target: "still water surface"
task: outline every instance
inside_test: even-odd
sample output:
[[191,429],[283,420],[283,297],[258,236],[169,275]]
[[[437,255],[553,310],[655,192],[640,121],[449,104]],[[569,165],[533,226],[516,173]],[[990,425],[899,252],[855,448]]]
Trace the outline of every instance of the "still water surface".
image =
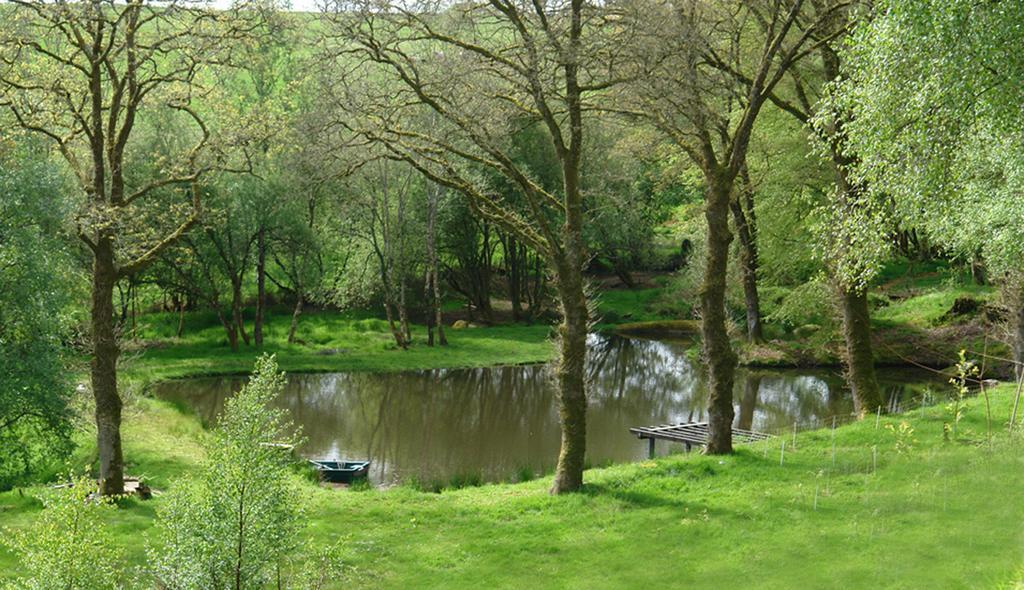
[[[553,469],[560,441],[556,403],[549,370],[543,365],[467,369],[444,369],[390,373],[291,374],[284,394],[276,401],[301,428],[305,442],[299,451],[307,457],[372,459],[371,481],[380,485],[415,478],[423,482],[446,481],[457,476],[477,475],[486,480],[509,479],[525,468],[537,473]],[[592,335],[588,419],[588,461],[593,464],[639,460],[647,455],[646,443],[629,435],[629,427],[704,419],[707,393],[701,368],[685,356],[685,343]],[[828,423],[832,416],[847,416],[854,408],[838,370],[739,370],[734,394],[737,427],[773,432],[790,428],[793,424]],[[227,397],[239,389],[245,379],[230,377],[177,380],[157,385],[156,395],[190,406],[206,423],[214,422]],[[904,403],[940,386],[927,373],[882,368],[878,375],[891,404]],[[659,454],[679,449],[664,442],[658,442]]]

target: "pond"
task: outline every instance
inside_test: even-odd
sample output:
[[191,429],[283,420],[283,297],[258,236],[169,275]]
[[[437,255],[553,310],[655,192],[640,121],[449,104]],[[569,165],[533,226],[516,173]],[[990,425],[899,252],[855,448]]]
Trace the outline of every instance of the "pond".
[[[440,482],[469,477],[490,481],[512,479],[522,472],[541,473],[552,470],[558,453],[560,434],[551,373],[545,365],[466,369],[444,369],[390,373],[290,374],[285,392],[277,402],[301,428],[305,441],[299,452],[306,457],[372,459],[371,482],[385,485],[401,481]],[[686,356],[686,343],[592,335],[589,363],[588,460],[593,465],[646,458],[648,444],[629,435],[629,427],[705,419],[706,392],[701,367]],[[737,375],[735,394],[737,427],[771,432],[791,428],[793,424],[827,424],[833,416],[848,416],[854,407],[839,370],[740,370]],[[155,395],[189,407],[206,423],[214,422],[226,399],[245,382],[243,377],[185,379],[160,383]],[[894,407],[944,386],[928,373],[903,369],[880,369],[879,377],[890,403]],[[680,448],[659,441],[658,453],[675,452]]]

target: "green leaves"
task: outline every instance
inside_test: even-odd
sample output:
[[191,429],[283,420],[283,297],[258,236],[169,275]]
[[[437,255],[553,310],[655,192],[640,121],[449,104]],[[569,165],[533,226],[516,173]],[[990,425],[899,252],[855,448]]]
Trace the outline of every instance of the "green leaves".
[[72,388],[64,366],[64,351],[61,339],[68,334],[74,267],[69,254],[59,239],[65,204],[60,195],[60,179],[54,168],[22,149],[8,154],[0,152],[0,491],[25,479],[40,465],[66,454],[70,447],[71,413],[69,406]]
[[846,131],[850,155],[860,159],[853,171],[860,181],[891,202],[894,214],[902,225],[922,228],[952,251],[968,259],[979,254],[997,271],[1018,269],[1024,252],[1024,209],[1021,205],[1024,115],[1020,109],[1024,96],[1024,61],[1017,50],[1024,41],[1024,5],[1018,2],[974,2],[970,0],[890,0],[878,3],[874,19],[858,31],[846,58],[850,59],[849,79],[839,86],[838,104],[853,115]]
[[113,590],[125,588],[124,556],[120,550],[114,549],[110,532],[105,523],[104,514],[115,509],[111,498],[98,496],[96,483],[85,476],[74,478],[68,486],[41,497],[45,507],[32,529],[5,531],[4,543],[21,556],[22,576],[5,587],[10,590]]
[[199,475],[177,482],[159,516],[158,525],[164,545],[151,553],[153,573],[163,586],[170,589],[227,588],[256,588],[264,586],[287,569],[289,556],[298,547],[299,507],[288,466],[292,459],[285,447],[297,442],[281,410],[272,409],[269,404],[283,389],[285,381],[273,356],[265,355],[258,359],[250,382],[226,404],[208,450],[208,456]]

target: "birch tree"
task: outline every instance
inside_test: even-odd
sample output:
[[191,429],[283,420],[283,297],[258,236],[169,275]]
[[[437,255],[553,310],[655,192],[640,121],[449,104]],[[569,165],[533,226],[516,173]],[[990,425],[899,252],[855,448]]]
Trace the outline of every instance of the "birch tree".
[[1018,378],[1024,375],[1024,263],[1024,139],[1024,66],[1019,49],[1024,41],[1024,4],[1007,0],[976,2],[969,0],[880,0],[843,57],[847,60],[844,80],[834,88],[835,107],[848,110],[852,119],[844,130],[846,154],[857,157],[850,169],[851,176],[891,202],[897,221],[923,229],[948,250],[971,262],[981,256],[1010,295],[1012,326],[1011,342]]

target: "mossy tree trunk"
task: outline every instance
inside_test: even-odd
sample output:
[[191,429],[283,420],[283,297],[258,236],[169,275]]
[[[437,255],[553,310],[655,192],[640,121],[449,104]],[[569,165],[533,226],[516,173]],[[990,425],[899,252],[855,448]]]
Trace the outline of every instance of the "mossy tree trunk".
[[847,374],[847,381],[852,391],[856,413],[861,416],[877,410],[883,403],[882,395],[876,377],[871,339],[870,318],[866,288],[856,289],[840,287],[838,293],[842,310],[842,326],[845,343],[844,358]]
[[733,236],[729,228],[729,210],[732,188],[731,178],[727,171],[717,170],[707,178],[709,185],[706,199],[705,214],[708,232],[704,279],[700,294],[702,319],[701,328],[704,360],[707,366],[709,397],[708,402],[709,438],[706,450],[707,454],[727,454],[732,452],[732,422],[734,418],[733,393],[734,376],[737,359],[729,340],[725,303],[729,246]]
[[[758,288],[757,284],[759,263],[756,239],[756,229],[752,198],[747,194],[743,202],[739,196],[731,201],[730,207],[740,244],[739,253],[745,304],[747,337],[750,342],[760,342],[764,341]],[[749,188],[745,188],[743,192],[748,194]]]
[[582,271],[585,264],[585,249],[582,232],[582,197],[578,189],[578,153],[575,162],[570,160],[564,167],[566,194],[573,196],[566,199],[566,217],[562,232],[563,254],[557,262],[558,289],[562,314],[562,322],[559,328],[559,356],[557,368],[559,412],[562,435],[560,452],[551,493],[556,494],[577,490],[582,486],[586,446],[586,411],[587,407],[585,367],[589,316]]
[[97,241],[94,250],[93,277],[91,300],[91,333],[92,343],[91,382],[95,404],[95,419],[97,430],[97,446],[100,462],[100,489],[102,494],[107,495],[124,493],[124,464],[120,431],[122,404],[117,385],[117,363],[120,352],[115,328],[113,294],[118,275],[115,261],[112,236],[102,234]]

